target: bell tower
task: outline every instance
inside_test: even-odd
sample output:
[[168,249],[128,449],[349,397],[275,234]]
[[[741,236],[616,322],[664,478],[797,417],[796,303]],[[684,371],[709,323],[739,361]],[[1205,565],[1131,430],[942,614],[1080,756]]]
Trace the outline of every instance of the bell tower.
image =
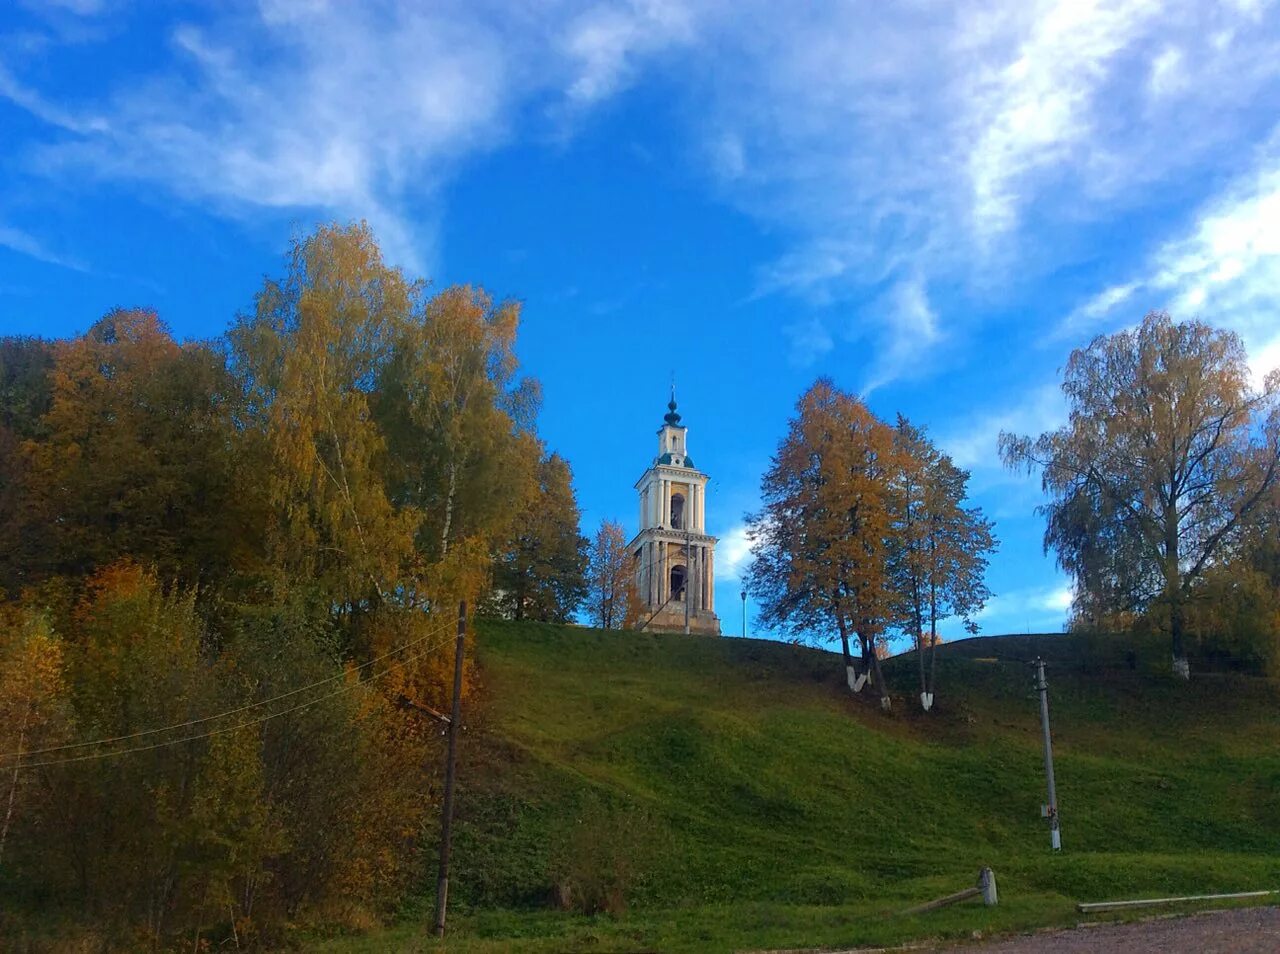
[[705,532],[705,492],[708,476],[696,469],[687,449],[687,429],[681,422],[673,390],[663,426],[658,430],[658,454],[635,485],[639,498],[639,531],[630,546],[636,569],[635,583],[640,603],[647,608],[645,630],[720,635],[720,623],[714,611],[714,554],[716,539]]

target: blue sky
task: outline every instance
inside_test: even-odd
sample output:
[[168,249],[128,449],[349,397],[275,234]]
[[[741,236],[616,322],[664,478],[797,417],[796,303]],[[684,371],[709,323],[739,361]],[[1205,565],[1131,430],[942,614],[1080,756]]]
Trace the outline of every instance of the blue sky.
[[650,459],[673,372],[694,458],[709,473],[708,528],[721,536],[717,597],[727,631],[740,629],[737,574],[745,550],[741,524],[798,395],[820,374],[864,395],[881,416],[907,413],[973,474],[974,497],[995,518],[1002,545],[988,579],[997,596],[980,619],[986,633],[1060,628],[1071,591],[1041,547],[1038,480],[1002,471],[995,450],[1000,429],[1038,432],[1063,420],[1057,375],[1071,349],[1160,307],[1239,331],[1260,374],[1280,363],[1280,14],[1272,2],[1036,2],[779,4],[771,0],[368,4],[306,0],[211,4],[33,0],[0,10],[0,328],[4,333],[75,334],[114,305],[154,305],[180,337],[216,336],[250,302],[264,275],[279,273],[289,238],[324,220],[370,220],[391,260],[440,284],[470,282],[525,303],[520,357],[545,388],[541,435],[573,463],[587,530],[608,516],[635,528],[634,482]]

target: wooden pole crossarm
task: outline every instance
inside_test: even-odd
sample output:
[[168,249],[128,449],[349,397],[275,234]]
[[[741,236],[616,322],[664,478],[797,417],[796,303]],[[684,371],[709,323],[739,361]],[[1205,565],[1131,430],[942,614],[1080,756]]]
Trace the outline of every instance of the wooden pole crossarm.
[[412,710],[425,715],[443,724],[450,724],[451,720],[450,717],[430,707],[414,701],[401,693],[396,700],[396,704],[401,708]]

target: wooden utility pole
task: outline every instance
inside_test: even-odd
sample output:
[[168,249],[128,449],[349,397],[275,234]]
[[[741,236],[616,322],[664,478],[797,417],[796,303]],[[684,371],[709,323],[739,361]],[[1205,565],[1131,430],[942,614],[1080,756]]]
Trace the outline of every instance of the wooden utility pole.
[[451,829],[455,783],[457,736],[459,727],[466,625],[466,601],[459,603],[457,630],[452,706],[449,722],[446,772],[444,796],[442,808],[440,853],[438,873],[434,932],[437,937],[443,937],[445,932],[448,886],[448,874],[451,844]]
[[1047,684],[1044,671],[1045,665],[1042,657],[1037,657],[1034,664],[1036,668],[1036,689],[1039,695],[1043,737],[1044,756],[1048,801],[1044,811],[1050,822],[1051,848],[1056,851],[1061,849],[1060,833],[1052,750],[1052,746],[1047,695]]
[[686,541],[685,545],[686,569],[684,584],[684,635],[690,635],[690,595],[692,591],[694,559],[691,543],[691,531],[686,528]]

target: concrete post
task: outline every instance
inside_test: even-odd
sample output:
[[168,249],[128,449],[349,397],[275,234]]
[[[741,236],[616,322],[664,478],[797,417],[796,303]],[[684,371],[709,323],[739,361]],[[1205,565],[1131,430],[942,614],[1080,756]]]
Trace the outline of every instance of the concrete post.
[[1053,761],[1052,744],[1047,696],[1047,684],[1044,672],[1045,663],[1041,657],[1035,660],[1036,670],[1036,688],[1039,694],[1043,739],[1045,768],[1048,798],[1047,813],[1050,822],[1051,848],[1056,851],[1061,849],[1060,831]]

